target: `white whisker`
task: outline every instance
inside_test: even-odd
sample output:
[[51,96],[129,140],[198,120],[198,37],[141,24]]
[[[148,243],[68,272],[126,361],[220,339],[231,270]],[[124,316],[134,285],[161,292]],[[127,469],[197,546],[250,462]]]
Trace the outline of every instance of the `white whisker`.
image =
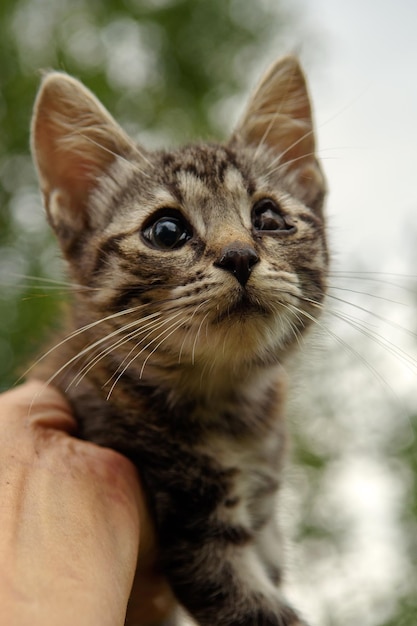
[[[277,168],[281,165],[285,165],[286,166],[292,162],[292,160],[283,162],[283,159],[289,152],[306,139],[314,134],[314,129],[310,129],[309,131],[305,133],[295,141],[282,152],[279,155],[277,162]],[[301,160],[310,155],[307,153],[302,155],[294,160]]]
[[[338,280],[357,281],[367,282],[395,288],[413,294],[415,293],[415,288],[409,284],[402,284],[398,282],[399,280],[408,282],[417,280],[417,275],[380,272],[356,271],[349,271],[344,270],[340,271],[333,271],[329,272],[329,277],[337,278]],[[395,279],[396,283],[386,278]]]
[[[396,397],[396,395],[393,389],[379,371],[356,350],[339,336],[325,325],[320,322],[317,318],[301,308],[295,306],[292,304],[289,306],[306,318],[323,331],[345,349],[349,353],[353,355],[359,362],[362,362],[373,375],[377,379],[390,390],[392,394]],[[314,306],[315,304],[321,311],[322,305],[311,300],[307,300]]]
[[197,344],[202,327],[205,321],[209,315],[208,311],[202,319],[197,330],[192,349],[192,355],[191,360],[193,366],[195,363],[195,353]]
[[[135,307],[114,313],[94,321],[84,326],[73,331],[62,340],[43,354],[23,372],[21,376],[18,378],[17,383],[21,381],[25,377],[40,363],[47,357],[69,341],[80,335],[105,322],[136,311],[147,305],[140,305]],[[48,382],[52,382],[59,373],[64,370],[66,366],[64,365]],[[71,362],[76,360],[77,356],[76,354],[71,360]]]
[[[417,334],[411,330],[407,329],[393,321],[359,304],[348,301],[328,293],[328,297],[335,301],[351,307],[356,309],[367,314],[368,315],[389,326],[407,334],[416,339]],[[307,298],[304,300],[309,301],[309,299]]]
[[133,346],[123,360],[119,364],[117,369],[104,384],[103,387],[107,386],[120,370],[124,372],[124,365],[129,359],[132,353],[151,336],[152,333],[161,328],[175,319],[182,314],[181,310],[174,315],[160,319],[152,324],[145,325],[145,326],[132,332],[121,342],[118,343],[121,345],[113,345],[109,348],[108,353],[112,352],[115,348],[119,348],[120,346],[137,339],[139,337],[143,334],[147,333],[139,342],[135,342]]
[[[191,326],[187,331],[181,345],[179,352],[178,363],[180,363],[185,344],[191,331]],[[200,309],[208,303],[208,299],[203,301],[199,305],[195,307],[190,319],[189,318],[188,322],[190,325],[192,321]]]
[[[132,161],[129,159],[118,153],[113,151],[99,142],[95,140],[91,137],[82,133],[77,132],[76,134],[94,145],[105,152],[110,154],[116,158],[114,159],[120,159],[130,166],[132,165]],[[148,165],[152,165],[150,161],[138,147],[137,145],[133,144],[131,145],[140,156]],[[151,178],[150,174],[148,174],[142,170],[139,170],[141,174],[148,178]]]
[[[401,306],[407,306],[407,304],[403,302],[396,300],[391,299],[381,295],[367,292],[355,289],[346,288],[338,286],[329,285],[329,290],[340,291],[355,294],[361,296],[365,296],[374,299],[380,300],[384,302]],[[353,304],[347,301],[346,301],[346,304]],[[330,293],[328,297],[333,297]]]
[[[144,370],[147,363],[150,358],[162,344],[180,328],[184,321],[184,319],[176,323],[176,325],[172,325],[166,329],[165,329],[164,333],[174,327],[166,336],[163,336],[162,340],[156,345],[143,362],[140,372],[140,379],[142,379]],[[161,333],[160,337],[163,334]]]
[[[101,343],[106,343],[113,337],[123,334],[121,338],[110,346],[98,352],[96,356],[86,364],[70,383],[67,389],[72,385],[78,386],[82,380],[97,364],[101,360],[109,354],[126,343],[138,333],[145,332],[152,324],[157,323],[154,318],[158,316],[161,317],[161,313],[157,312],[142,318],[136,319],[102,338]],[[124,334],[127,329],[141,325],[139,331],[137,328],[126,335]],[[146,320],[152,320],[143,326],[142,323]]]
[[54,279],[46,277],[42,277],[33,275],[21,274],[12,272],[8,272],[7,275],[8,277],[12,277],[16,279],[20,279],[25,280],[41,283],[48,283],[51,285],[55,285],[58,287],[66,287],[71,288],[76,287],[83,288],[87,290],[91,288],[76,284],[70,282],[58,279]]
[[[130,359],[119,373],[113,383],[107,395],[107,400],[109,399],[116,385],[120,379],[126,371],[137,358],[150,347],[150,345],[156,341],[173,327],[174,327],[174,331],[167,336],[169,336],[179,328],[184,322],[184,318],[179,321],[177,320],[172,324],[165,329],[149,342],[144,346],[143,346],[139,352]],[[158,343],[145,360],[140,371],[139,378],[142,379],[144,367],[149,358],[164,341],[164,339]],[[175,317],[177,317],[183,313],[180,310]],[[144,339],[136,345],[140,345],[145,339]],[[166,324],[167,322],[172,320],[165,320]],[[108,382],[110,382],[110,378]]]
[[293,81],[294,75],[288,77],[289,79],[286,88],[282,90],[282,96],[279,105],[274,113],[271,117],[271,119],[262,136],[254,155],[255,160],[258,156],[259,152],[265,144],[268,136],[271,130],[276,123],[278,118],[282,113],[282,108],[286,102],[291,85]]
[[416,359],[382,335],[378,333],[360,320],[356,320],[350,316],[339,311],[328,309],[329,313],[333,316],[345,322],[354,329],[364,336],[370,339],[389,353],[394,356],[406,365],[410,367],[408,368],[415,373],[417,370],[417,363]]

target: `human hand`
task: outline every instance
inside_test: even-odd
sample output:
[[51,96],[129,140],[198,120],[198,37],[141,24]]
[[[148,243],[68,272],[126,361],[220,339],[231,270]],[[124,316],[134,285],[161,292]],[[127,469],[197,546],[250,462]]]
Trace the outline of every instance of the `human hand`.
[[127,604],[135,573],[139,545],[139,566],[135,579],[134,600],[129,611],[128,623],[143,624],[156,623],[171,610],[174,603],[166,582],[155,570],[156,542],[135,468],[125,457],[113,451],[72,437],[76,426],[66,401],[55,389],[33,381],[0,396],[0,623],[10,626],[120,626],[124,624]]

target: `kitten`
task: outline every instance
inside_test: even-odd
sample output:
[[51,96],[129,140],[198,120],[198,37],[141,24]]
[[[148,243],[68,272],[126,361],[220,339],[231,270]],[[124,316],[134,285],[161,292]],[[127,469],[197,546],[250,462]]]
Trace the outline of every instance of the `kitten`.
[[35,105],[32,132],[32,146],[49,221],[58,238],[75,285],[70,319],[60,341],[35,368],[35,376],[56,385],[67,395],[78,418],[80,437],[117,449],[135,462],[144,481],[160,541],[161,563],[179,602],[201,626],[299,626],[303,623],[281,594],[282,556],[275,520],[276,497],[285,447],[283,408],[285,389],[284,362],[319,309],[324,296],[328,258],[322,209],[326,186],[316,156],[311,110],[303,73],[294,57],[280,59],[267,73],[252,96],[245,114],[227,143],[188,146],[170,151],[149,152],[135,145],[91,93],[76,80],[60,72],[45,75]]

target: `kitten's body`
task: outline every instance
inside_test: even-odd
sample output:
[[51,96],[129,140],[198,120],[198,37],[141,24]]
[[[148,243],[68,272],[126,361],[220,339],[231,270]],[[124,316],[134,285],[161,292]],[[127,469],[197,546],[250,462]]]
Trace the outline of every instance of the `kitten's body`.
[[80,424],[80,435],[128,455],[137,465],[146,486],[159,537],[162,565],[179,600],[203,626],[297,626],[301,623],[280,593],[282,559],[274,516],[285,438],[282,413],[286,380],[281,366],[324,297],[327,256],[321,208],[324,192],[323,179],[314,154],[311,114],[303,78],[296,61],[288,57],[275,65],[255,93],[246,115],[228,145],[190,146],[174,152],[142,153],[126,136],[88,91],[64,74],[48,75],[39,95],[34,118],[34,150],[49,219],[59,239],[77,286],[68,337],[39,364],[35,374],[58,385],[69,397]]

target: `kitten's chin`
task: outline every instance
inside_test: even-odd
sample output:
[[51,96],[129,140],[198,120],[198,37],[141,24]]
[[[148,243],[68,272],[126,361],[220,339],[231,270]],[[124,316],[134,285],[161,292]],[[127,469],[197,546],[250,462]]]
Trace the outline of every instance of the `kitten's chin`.
[[269,318],[272,314],[271,309],[248,295],[246,292],[235,302],[230,304],[221,311],[217,312],[214,320],[214,324],[221,324],[225,322],[240,324],[254,324],[259,323],[259,318]]
[[218,313],[209,325],[209,332],[200,338],[195,347],[196,361],[200,355],[204,360],[211,364],[211,368],[220,367],[229,367],[236,371],[242,368],[282,363],[294,342],[293,322],[285,309],[281,312],[271,312],[268,308],[253,302],[249,305],[241,301],[225,310]]

